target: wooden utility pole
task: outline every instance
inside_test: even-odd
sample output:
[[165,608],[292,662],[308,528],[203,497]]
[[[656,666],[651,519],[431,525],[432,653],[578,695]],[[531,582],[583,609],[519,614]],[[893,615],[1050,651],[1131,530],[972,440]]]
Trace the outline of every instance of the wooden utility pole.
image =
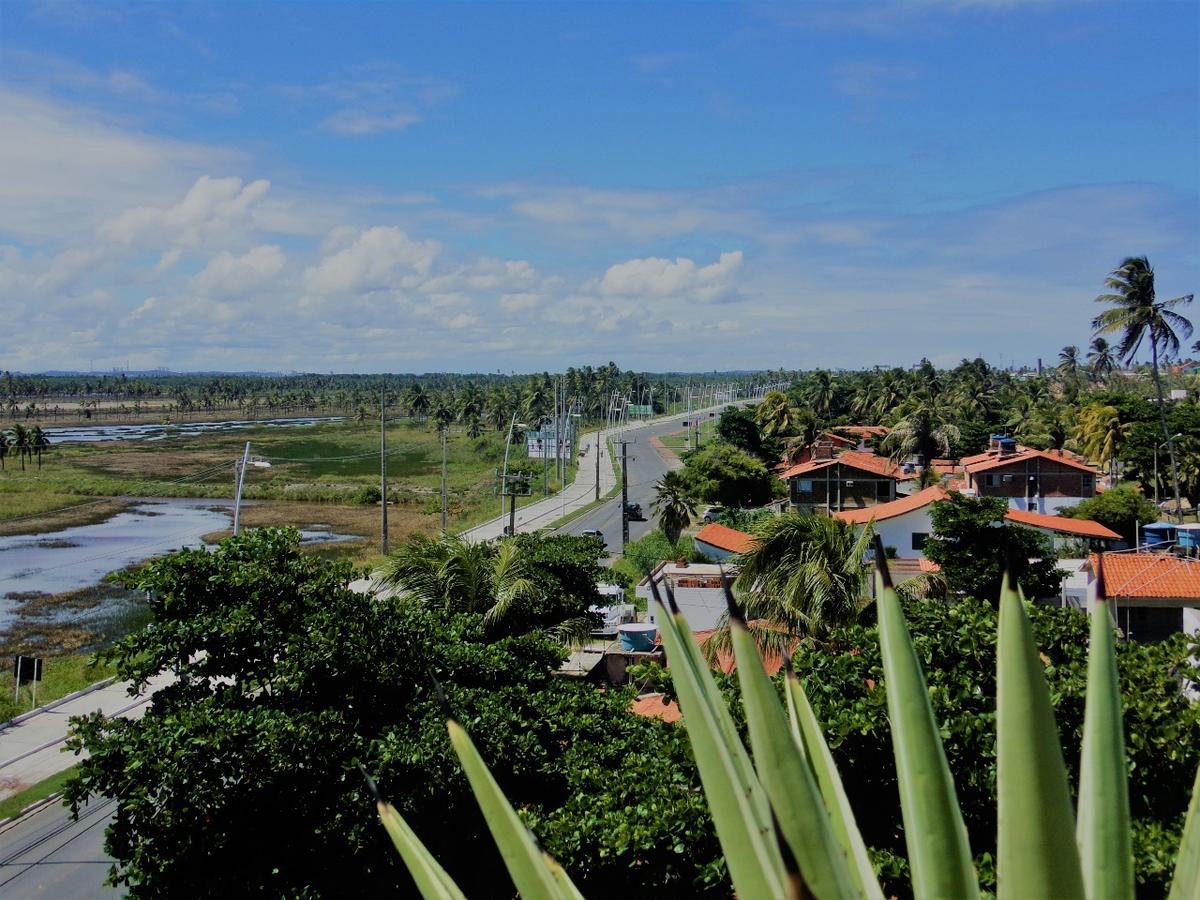
[[628,498],[627,489],[628,485],[627,472],[627,449],[628,441],[623,439],[619,442],[621,447],[621,509],[622,531],[622,553],[629,540],[629,520],[627,510],[627,502]]
[[447,529],[447,435],[448,429],[443,426],[441,435],[442,455],[441,486],[441,528],[444,534]]
[[388,530],[388,499],[387,476],[386,425],[386,386],[381,391],[380,422],[380,430],[381,498],[381,550],[385,556],[389,553]]
[[601,448],[603,445],[603,432],[598,426],[595,454],[595,500],[599,502],[600,496],[600,460]]

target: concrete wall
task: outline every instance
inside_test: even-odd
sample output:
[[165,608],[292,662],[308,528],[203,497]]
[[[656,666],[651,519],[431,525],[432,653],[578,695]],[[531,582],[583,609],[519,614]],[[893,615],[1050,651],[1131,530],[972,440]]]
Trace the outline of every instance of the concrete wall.
[[913,559],[924,557],[923,551],[912,549],[913,533],[932,534],[932,525],[928,506],[901,515],[875,522],[875,527],[881,538],[885,547],[895,547],[897,558]]

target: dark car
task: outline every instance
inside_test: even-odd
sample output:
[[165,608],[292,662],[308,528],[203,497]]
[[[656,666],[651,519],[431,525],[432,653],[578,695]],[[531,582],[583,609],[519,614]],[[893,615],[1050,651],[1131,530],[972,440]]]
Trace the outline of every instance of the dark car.
[[587,529],[582,532],[580,536],[589,537],[594,537],[604,543],[604,537],[602,532],[597,529]]
[[627,520],[634,521],[645,521],[645,517],[642,511],[642,507],[637,503],[630,502],[625,504],[625,515]]

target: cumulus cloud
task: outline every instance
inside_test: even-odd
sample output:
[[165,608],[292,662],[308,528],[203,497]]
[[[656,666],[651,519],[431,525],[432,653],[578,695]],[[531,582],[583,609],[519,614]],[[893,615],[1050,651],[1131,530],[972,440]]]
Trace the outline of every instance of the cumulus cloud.
[[361,232],[348,246],[324,258],[304,273],[305,286],[311,292],[319,294],[338,294],[357,291],[371,291],[397,285],[404,274],[423,276],[428,273],[441,248],[437,242],[429,240],[421,241],[413,240],[400,228],[388,226],[377,226]]
[[102,238],[121,243],[176,243],[189,247],[199,246],[207,236],[227,234],[233,229],[249,224],[255,208],[270,190],[270,181],[261,179],[246,183],[236,177],[216,178],[205,175],[198,178],[180,202],[168,207],[144,206],[129,209],[106,222],[98,229]]
[[743,265],[743,253],[739,250],[721,254],[717,262],[699,268],[692,259],[682,258],[671,260],[654,257],[631,260],[609,267],[600,283],[600,292],[607,295],[691,298],[704,304],[727,297],[734,289],[733,279]]
[[278,275],[284,268],[286,257],[277,245],[259,245],[240,256],[236,256],[226,250],[211,260],[206,267],[191,280],[191,285],[196,291],[209,295],[241,295],[262,285]]

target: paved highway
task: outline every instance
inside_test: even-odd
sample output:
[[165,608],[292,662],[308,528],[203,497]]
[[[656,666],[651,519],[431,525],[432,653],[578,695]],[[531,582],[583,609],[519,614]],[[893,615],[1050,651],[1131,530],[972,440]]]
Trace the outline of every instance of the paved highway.
[[[654,497],[654,485],[668,469],[668,465],[651,445],[649,439],[680,431],[687,414],[680,414],[656,424],[625,432],[626,438],[632,442],[627,446],[628,488],[628,502],[640,504],[647,521],[630,521],[630,541],[646,536],[656,525],[651,508]],[[559,533],[580,534],[585,530],[598,529],[603,534],[606,545],[612,554],[617,555],[621,552],[621,513],[619,493],[614,499],[572,521],[561,529]],[[609,465],[607,447],[601,465]],[[619,459],[620,447],[616,445],[613,449]]]
[[118,896],[118,891],[102,884],[113,861],[103,852],[104,829],[112,817],[114,801],[102,800],[80,810],[80,821],[72,822],[66,809],[58,804],[53,804],[27,817],[0,834],[0,898],[18,900],[45,898],[56,900]]

